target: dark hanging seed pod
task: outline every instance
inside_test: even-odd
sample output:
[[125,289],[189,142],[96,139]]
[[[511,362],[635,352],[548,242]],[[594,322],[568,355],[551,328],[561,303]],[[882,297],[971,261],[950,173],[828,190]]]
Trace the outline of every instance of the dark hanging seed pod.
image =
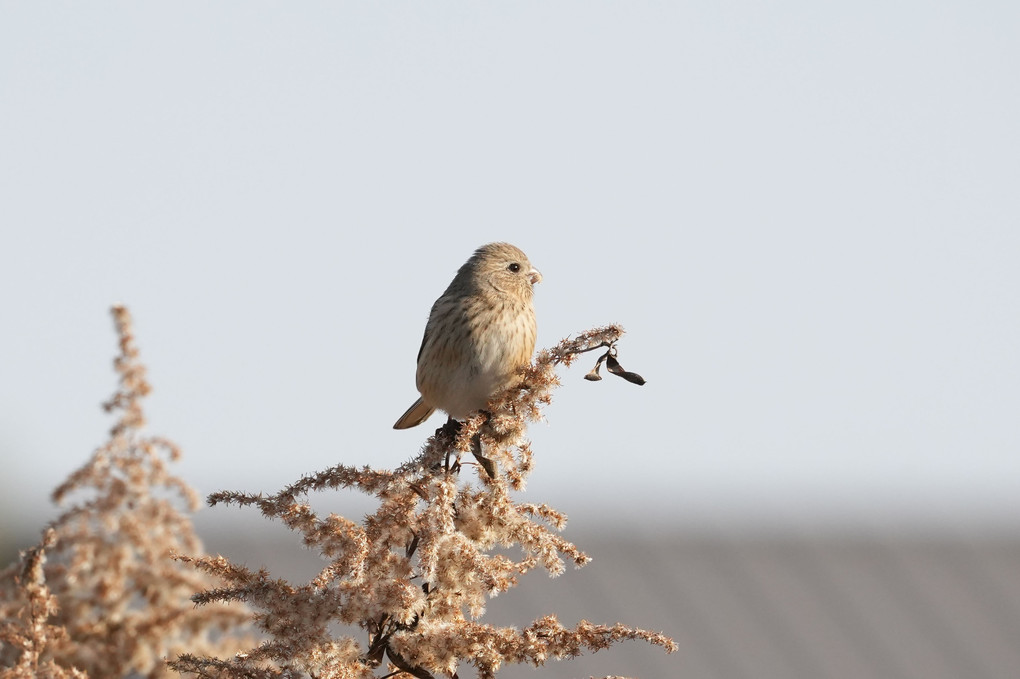
[[627,371],[622,367],[616,358],[617,350],[614,343],[602,344],[602,346],[609,346],[608,350],[599,358],[596,364],[584,377],[587,381],[600,381],[602,378],[600,374],[600,369],[603,363],[606,363],[607,368],[611,373],[637,385],[644,385],[646,382],[644,378],[638,374],[633,372]]
[[608,351],[601,356],[600,356],[596,364],[589,373],[584,376],[585,379],[591,381],[600,381],[602,378],[599,372],[602,364],[610,355]]
[[611,355],[607,355],[606,364],[608,370],[613,374],[621,377],[632,383],[640,385],[645,385],[645,380],[639,374],[627,371],[620,364],[615,357]]

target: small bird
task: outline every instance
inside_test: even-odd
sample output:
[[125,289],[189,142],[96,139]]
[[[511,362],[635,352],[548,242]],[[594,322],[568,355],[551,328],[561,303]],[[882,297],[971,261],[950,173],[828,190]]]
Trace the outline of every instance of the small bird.
[[421,397],[395,422],[394,429],[404,429],[420,425],[437,409],[445,411],[452,419],[463,420],[473,412],[484,408],[492,396],[512,383],[515,372],[530,362],[536,342],[536,323],[532,301],[534,285],[542,280],[542,276],[520,249],[507,243],[491,243],[478,248],[460,269],[446,290],[432,306],[417,359],[416,385]]

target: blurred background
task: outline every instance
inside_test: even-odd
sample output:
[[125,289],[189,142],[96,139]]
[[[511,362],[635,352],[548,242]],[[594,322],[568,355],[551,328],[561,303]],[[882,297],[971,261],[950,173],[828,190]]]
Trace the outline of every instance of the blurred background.
[[[670,657],[636,643],[546,670],[557,676],[607,675],[718,677],[1004,677],[1020,675],[1020,284],[1020,4],[1003,2],[738,2],[300,3],[0,3],[0,456],[0,547],[7,563],[58,513],[47,494],[104,441],[111,422],[98,406],[115,388],[111,303],[128,304],[155,391],[145,404],[151,429],[184,447],[177,473],[204,494],[224,488],[271,492],[307,473],[340,463],[394,467],[415,453],[441,418],[408,432],[389,429],[414,398],[414,363],[428,309],[475,246],[498,239],[518,244],[545,275],[536,293],[540,347],[609,321],[627,328],[619,359],[649,383],[584,382],[588,360],[560,373],[564,384],[532,433],[537,462],[526,497],[569,514],[568,536],[596,558],[589,567],[550,581],[537,573],[489,607],[492,622],[523,625],[553,608],[564,621],[626,622],[672,633],[682,650]],[[209,549],[260,564],[298,543],[287,531],[239,510],[214,508],[195,517]],[[372,506],[351,495],[319,500],[351,517]],[[279,562],[280,572],[300,574],[307,565]],[[544,673],[513,667],[512,677]]]

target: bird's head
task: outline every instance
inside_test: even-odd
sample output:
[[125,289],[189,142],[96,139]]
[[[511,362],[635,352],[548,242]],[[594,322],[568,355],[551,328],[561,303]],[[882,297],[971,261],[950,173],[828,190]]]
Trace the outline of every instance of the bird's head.
[[519,297],[526,300],[531,300],[533,285],[542,280],[542,275],[532,264],[524,252],[511,244],[499,242],[485,245],[477,250],[465,266],[470,268],[474,280],[480,289],[493,289],[498,293]]

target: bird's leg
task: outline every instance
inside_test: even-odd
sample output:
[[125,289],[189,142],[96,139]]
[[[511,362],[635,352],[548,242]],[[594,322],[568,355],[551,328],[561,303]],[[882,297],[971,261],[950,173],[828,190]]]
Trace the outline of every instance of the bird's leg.
[[[484,469],[490,478],[495,478],[497,473],[496,464],[493,460],[482,455],[481,432],[479,431],[472,437],[471,446],[471,450],[472,454]],[[487,411],[483,411],[486,416],[486,422],[492,415]]]
[[449,416],[447,422],[437,431],[442,431],[454,438],[460,431],[462,424],[457,420]]
[[446,471],[455,473],[459,471],[460,467],[459,453],[452,466],[450,462],[451,454],[453,451],[453,443],[462,426],[460,422],[451,417],[449,417],[447,422],[436,433],[442,432],[449,437],[449,443],[446,447],[445,467]]
[[448,472],[450,468],[450,453],[453,448],[456,435],[456,428],[451,432],[450,423],[448,422],[436,429],[433,435],[437,440],[442,449],[445,451],[445,458],[444,462],[435,464],[432,469],[437,470],[441,467]]

